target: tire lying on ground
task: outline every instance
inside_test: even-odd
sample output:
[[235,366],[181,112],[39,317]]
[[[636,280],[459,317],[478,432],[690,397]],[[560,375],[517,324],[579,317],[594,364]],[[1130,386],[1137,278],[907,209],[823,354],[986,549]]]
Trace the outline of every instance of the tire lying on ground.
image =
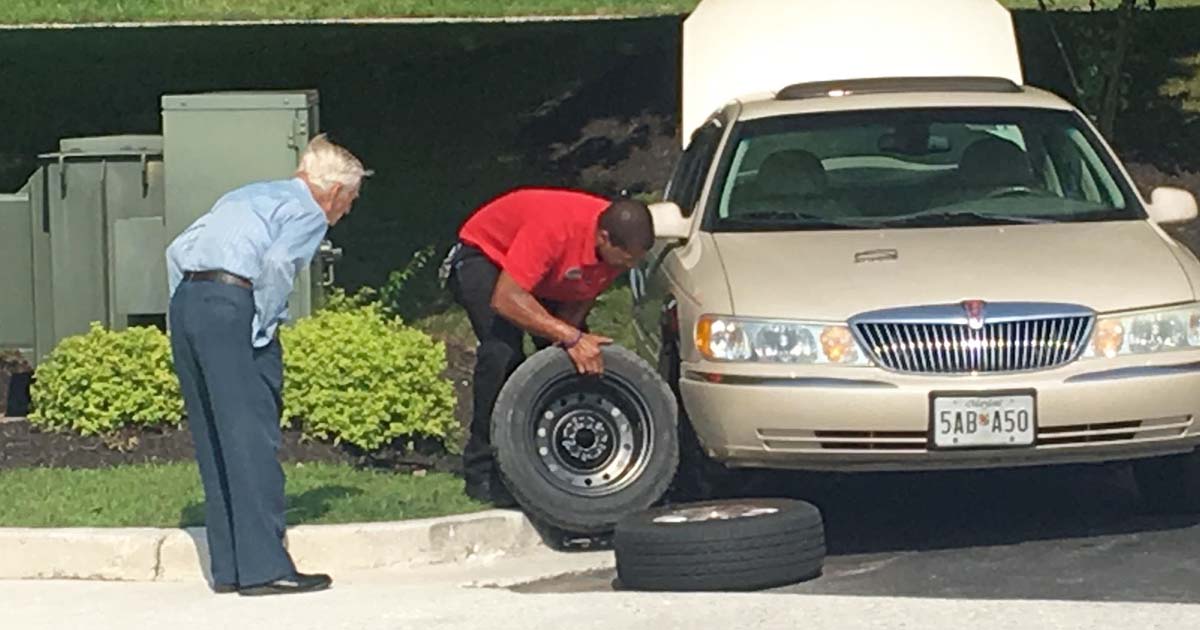
[[825,547],[823,519],[819,510],[807,502],[782,499],[733,499],[660,508],[627,517],[617,525],[613,541],[620,586],[625,589],[655,591],[748,591],[787,585],[818,577],[823,570]]
[[574,534],[608,534],[622,517],[650,508],[663,497],[678,467],[677,404],[671,391],[650,365],[625,348],[610,345],[603,348],[604,374],[600,376],[580,376],[566,352],[559,348],[548,348],[533,355],[519,367],[499,394],[492,417],[492,442],[501,474],[512,494],[532,518]]

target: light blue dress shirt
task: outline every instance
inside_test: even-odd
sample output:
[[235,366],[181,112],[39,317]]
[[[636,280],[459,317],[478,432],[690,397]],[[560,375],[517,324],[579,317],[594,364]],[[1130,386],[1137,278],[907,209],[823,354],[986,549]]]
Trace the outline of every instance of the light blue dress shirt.
[[256,312],[250,333],[253,347],[266,347],[271,341],[279,324],[288,319],[288,297],[293,289],[295,277],[310,263],[328,229],[326,216],[303,180],[294,178],[251,184],[228,193],[218,200],[211,210],[186,229],[171,243],[166,252],[170,291],[172,297],[186,272],[220,270],[247,278],[252,282]]

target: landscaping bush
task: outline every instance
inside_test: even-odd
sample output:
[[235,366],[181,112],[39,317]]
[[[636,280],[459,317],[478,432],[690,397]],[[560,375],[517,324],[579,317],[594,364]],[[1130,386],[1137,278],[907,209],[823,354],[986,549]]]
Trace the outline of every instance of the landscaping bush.
[[457,426],[453,414],[455,399],[452,384],[441,376],[446,366],[445,347],[424,333],[403,324],[400,319],[387,316],[379,304],[351,299],[338,299],[333,305],[281,331],[285,362],[284,420],[299,421],[304,434],[311,437],[350,444],[369,452],[402,438],[417,441],[433,437],[452,449],[457,443]]
[[109,331],[94,323],[87,334],[65,338],[37,369],[37,378],[31,390],[33,410],[29,417],[30,422],[44,429],[60,431],[69,430],[84,435],[111,435],[126,427],[147,427],[157,425],[179,425],[183,416],[183,403],[177,379],[173,371],[169,339],[156,328],[140,327],[118,332]]

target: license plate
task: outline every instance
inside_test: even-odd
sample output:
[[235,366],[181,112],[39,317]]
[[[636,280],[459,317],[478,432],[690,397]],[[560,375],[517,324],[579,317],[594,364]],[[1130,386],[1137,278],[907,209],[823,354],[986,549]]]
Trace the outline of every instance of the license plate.
[[1036,430],[1035,401],[1032,395],[960,396],[939,396],[933,398],[932,433],[935,447],[942,448],[1000,447],[1027,446],[1034,444]]

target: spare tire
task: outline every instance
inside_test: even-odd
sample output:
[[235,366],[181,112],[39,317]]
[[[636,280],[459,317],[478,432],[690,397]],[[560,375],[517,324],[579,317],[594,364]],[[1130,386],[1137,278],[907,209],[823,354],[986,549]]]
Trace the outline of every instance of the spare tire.
[[822,573],[826,549],[823,520],[819,510],[807,502],[782,499],[737,499],[674,506],[652,510],[623,519],[615,529],[614,542],[619,584],[622,588],[653,591],[739,591],[756,590],[792,584],[817,577]]
[[608,534],[622,517],[648,509],[663,497],[677,470],[679,455],[676,400],[654,368],[629,350],[612,345],[603,347],[604,373],[599,376],[580,376],[566,352],[552,346],[533,355],[514,372],[500,393],[493,411],[492,440],[500,473],[512,494],[532,518],[574,534]]

